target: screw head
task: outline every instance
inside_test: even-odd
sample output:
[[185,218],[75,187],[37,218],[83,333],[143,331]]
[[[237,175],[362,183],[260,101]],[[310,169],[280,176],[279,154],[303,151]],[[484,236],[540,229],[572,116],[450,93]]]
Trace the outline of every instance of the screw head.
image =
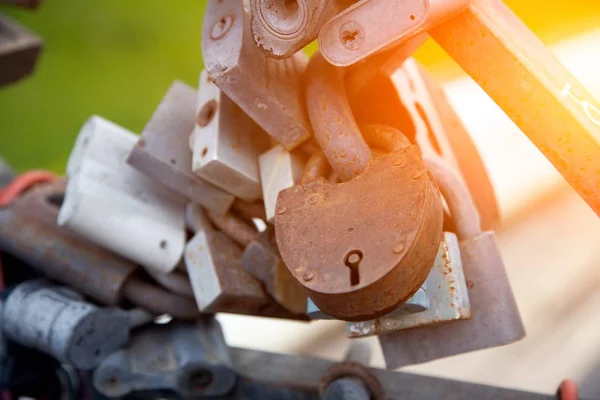
[[340,28],[339,33],[339,38],[341,42],[344,47],[350,50],[357,50],[361,48],[364,43],[365,39],[364,29],[358,22],[354,21],[348,21],[343,24]]
[[223,37],[231,28],[233,24],[234,18],[232,15],[228,15],[222,17],[214,23],[210,33],[210,39],[217,40]]
[[307,282],[309,282],[313,280],[315,276],[315,273],[311,271],[310,271],[303,273],[302,279]]

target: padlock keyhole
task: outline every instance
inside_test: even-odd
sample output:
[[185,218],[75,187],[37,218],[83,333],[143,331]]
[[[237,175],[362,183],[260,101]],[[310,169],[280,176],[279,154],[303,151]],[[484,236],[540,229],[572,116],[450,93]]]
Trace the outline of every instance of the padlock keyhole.
[[350,282],[351,286],[355,286],[359,284],[360,280],[359,265],[363,257],[363,253],[359,250],[353,250],[348,252],[344,259],[344,263],[350,270]]

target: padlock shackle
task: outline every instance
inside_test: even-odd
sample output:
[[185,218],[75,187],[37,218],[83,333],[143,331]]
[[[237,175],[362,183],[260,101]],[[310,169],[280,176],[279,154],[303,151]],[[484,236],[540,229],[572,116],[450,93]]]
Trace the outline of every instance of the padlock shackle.
[[319,150],[311,155],[306,164],[303,172],[303,176],[301,182],[303,184],[311,182],[321,177],[325,177],[330,170],[330,166],[328,161],[323,152]]
[[472,239],[481,234],[481,229],[480,218],[470,193],[454,172],[442,163],[431,159],[425,159],[424,161],[428,170],[433,176],[437,184],[439,189],[447,203],[451,215],[455,221],[458,238],[462,241]]
[[[481,229],[480,218],[472,198],[468,190],[455,173],[441,162],[430,159],[423,160],[428,170],[433,176],[450,209],[450,213],[456,222],[456,228],[458,236],[460,240],[465,240],[473,238],[481,233]],[[368,145],[374,148],[380,148],[389,152],[401,150],[403,148],[411,145],[409,139],[398,130],[392,127],[384,125],[361,125],[360,129]]]
[[345,90],[345,70],[329,64],[320,53],[314,53],[308,65],[306,75],[306,99],[309,116],[314,132],[315,137],[327,159],[342,181],[347,181],[362,173],[372,155],[369,147],[363,138],[352,112]]

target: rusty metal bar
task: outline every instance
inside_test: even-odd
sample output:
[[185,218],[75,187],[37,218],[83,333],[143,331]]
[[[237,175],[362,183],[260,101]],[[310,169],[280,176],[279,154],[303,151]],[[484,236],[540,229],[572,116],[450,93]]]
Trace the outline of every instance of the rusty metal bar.
[[513,12],[499,0],[472,0],[468,8],[457,16],[433,29],[429,33],[452,57],[490,96],[522,130],[596,213],[600,215],[600,106],[596,99],[580,84]]

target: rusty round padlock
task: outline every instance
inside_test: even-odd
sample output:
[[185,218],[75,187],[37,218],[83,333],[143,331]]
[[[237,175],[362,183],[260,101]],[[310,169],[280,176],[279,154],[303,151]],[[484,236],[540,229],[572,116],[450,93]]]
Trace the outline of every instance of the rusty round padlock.
[[[410,298],[424,282],[432,266],[442,235],[443,211],[440,194],[435,182],[426,169],[418,147],[407,141],[395,142],[404,135],[393,127],[373,125],[359,127],[354,119],[344,88],[344,70],[330,65],[317,52],[309,63],[307,77],[307,106],[317,141],[328,163],[342,183],[330,182],[319,176],[326,171],[322,156],[313,155],[307,166],[302,183],[280,193],[277,202],[275,221],[276,240],[283,260],[295,278],[303,285],[313,302],[326,314],[347,321],[362,321],[376,318],[391,311]],[[395,140],[392,152],[388,143]]]

